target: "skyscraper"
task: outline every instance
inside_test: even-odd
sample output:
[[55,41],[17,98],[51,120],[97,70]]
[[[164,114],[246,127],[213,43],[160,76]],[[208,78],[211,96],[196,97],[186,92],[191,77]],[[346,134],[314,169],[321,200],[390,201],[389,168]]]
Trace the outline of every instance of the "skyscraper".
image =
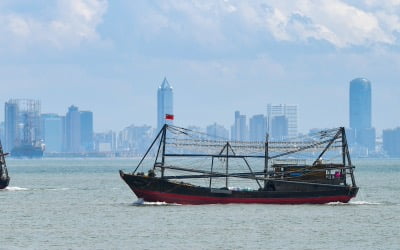
[[8,152],[12,150],[14,147],[17,140],[19,140],[18,135],[17,125],[18,123],[18,105],[15,103],[10,101],[5,103],[5,129],[4,133],[5,133],[4,137],[5,139],[4,146],[4,150]]
[[166,78],[165,77],[162,83],[158,89],[157,96],[157,131],[158,131],[162,128],[165,123],[169,124],[173,124],[172,120],[166,120],[166,114],[173,115],[173,90]]
[[91,152],[94,150],[93,137],[93,113],[90,111],[80,111],[80,130],[81,142],[82,150],[86,152]]
[[350,128],[354,129],[358,129],[371,128],[371,85],[370,81],[364,78],[356,78],[350,82],[350,100],[349,98],[350,106]]
[[[267,107],[268,129],[270,134],[272,131],[272,119],[276,116],[285,116],[287,119],[287,123],[288,137],[296,137],[298,134],[298,116],[297,114],[298,110],[298,106],[296,105],[280,104],[278,105],[268,104]],[[277,124],[281,124],[283,123],[279,123]]]
[[208,136],[209,134],[212,138],[213,139],[217,138],[222,139],[229,139],[229,131],[223,126],[216,123],[213,124],[206,127],[206,132]]
[[245,115],[241,115],[239,111],[235,111],[235,118],[233,126],[231,128],[231,139],[237,141],[246,141],[248,138],[248,130],[246,121],[246,117]]
[[80,117],[80,113],[78,109],[78,107],[72,105],[68,109],[68,111],[66,115],[66,147],[68,152],[76,153],[81,151],[81,132]]
[[288,120],[286,116],[282,115],[278,116],[274,116],[271,121],[271,138],[274,140],[285,140],[288,136]]
[[4,134],[5,130],[5,124],[4,122],[0,122],[0,141],[3,146],[4,144],[4,140],[5,132]]
[[5,103],[5,150],[10,151],[14,148],[18,146],[25,145],[33,145],[40,146],[41,133],[40,126],[40,115],[41,105],[40,101],[36,100],[28,99],[12,99]]
[[65,127],[64,123],[65,121],[65,117],[54,114],[41,114],[42,128],[42,137],[44,141],[46,150],[47,153],[63,152],[64,148],[65,131]]
[[371,125],[372,110],[371,99],[371,82],[364,78],[356,78],[350,82],[349,107],[349,116],[351,132],[355,143],[359,146],[365,147],[370,151],[375,151],[375,129]]
[[383,142],[383,148],[386,153],[391,157],[400,157],[400,127],[398,127],[394,129],[389,129],[383,130],[383,136],[382,134]]
[[261,114],[257,115],[255,115],[250,118],[249,125],[249,137],[250,141],[265,141],[266,137],[267,129],[267,120],[265,116]]

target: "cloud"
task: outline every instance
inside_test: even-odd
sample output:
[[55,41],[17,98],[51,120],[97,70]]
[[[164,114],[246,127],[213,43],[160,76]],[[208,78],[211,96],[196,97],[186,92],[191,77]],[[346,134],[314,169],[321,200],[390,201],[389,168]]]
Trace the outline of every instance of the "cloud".
[[88,41],[94,41],[100,39],[96,29],[101,22],[102,18],[107,9],[107,2],[103,0],[59,0],[50,8],[46,9],[46,18],[40,17],[41,13],[28,13],[13,11],[13,7],[25,4],[17,2],[13,5],[0,9],[0,42],[3,46],[18,49],[24,49],[33,46],[49,46],[61,49],[64,48],[77,46],[83,42]]
[[326,42],[337,48],[347,48],[357,46],[369,48],[380,45],[398,46],[399,39],[398,35],[400,31],[399,12],[393,12],[394,8],[399,8],[400,4],[398,0],[389,0],[380,5],[374,0],[366,0],[360,4],[342,0],[320,1],[306,0],[302,1],[280,0],[264,1],[266,0],[241,1],[237,0],[203,1],[194,0],[190,1],[165,0],[160,2],[149,4],[143,9],[139,10],[142,17],[147,16],[145,25],[147,29],[152,31],[149,35],[162,34],[169,34],[179,39],[188,40],[198,43],[200,46],[222,48],[247,43],[256,44],[250,40],[262,40],[267,41],[271,38],[276,41],[286,41],[294,43],[308,43],[315,40]]

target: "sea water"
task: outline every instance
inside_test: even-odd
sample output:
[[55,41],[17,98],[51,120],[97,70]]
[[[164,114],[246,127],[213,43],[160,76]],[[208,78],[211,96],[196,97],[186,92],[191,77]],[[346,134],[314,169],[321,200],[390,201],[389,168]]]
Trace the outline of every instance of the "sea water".
[[133,170],[137,160],[118,159],[55,159],[19,160],[7,159],[11,179],[10,186],[5,190],[0,191],[0,249],[251,249],[400,249],[400,160],[355,160],[355,169],[356,180],[360,190],[357,197],[348,204],[336,203],[321,205],[180,205],[161,203],[147,203],[137,199],[129,188],[120,178],[118,173],[118,169]]

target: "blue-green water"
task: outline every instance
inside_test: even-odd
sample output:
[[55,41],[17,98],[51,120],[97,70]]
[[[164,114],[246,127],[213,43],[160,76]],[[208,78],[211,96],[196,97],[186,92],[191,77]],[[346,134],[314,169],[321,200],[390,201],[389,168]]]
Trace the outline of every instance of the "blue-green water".
[[135,205],[136,198],[119,176],[118,169],[133,170],[135,161],[126,159],[46,159],[30,161],[8,159],[9,171],[12,179],[9,188],[0,192],[0,249],[189,249],[377,249],[400,249],[400,160],[368,160],[356,161],[356,179],[360,189],[358,196],[348,204],[306,205],[217,205],[185,206],[158,204]]

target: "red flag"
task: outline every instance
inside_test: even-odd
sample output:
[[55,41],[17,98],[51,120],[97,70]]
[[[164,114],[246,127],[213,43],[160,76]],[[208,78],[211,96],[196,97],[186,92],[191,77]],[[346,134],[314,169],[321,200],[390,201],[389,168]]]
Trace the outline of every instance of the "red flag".
[[166,114],[165,119],[168,120],[174,120],[174,115],[170,114]]

